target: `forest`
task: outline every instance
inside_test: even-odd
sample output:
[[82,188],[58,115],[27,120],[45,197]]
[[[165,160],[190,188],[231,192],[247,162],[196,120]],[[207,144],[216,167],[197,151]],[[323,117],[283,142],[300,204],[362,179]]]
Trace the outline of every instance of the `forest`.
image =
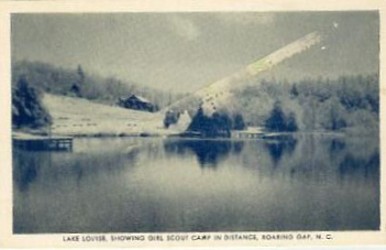
[[240,111],[247,125],[252,126],[261,126],[273,131],[341,131],[359,134],[378,133],[379,129],[379,78],[378,74],[371,74],[367,75],[360,75],[342,76],[336,79],[332,79],[320,77],[313,79],[305,79],[295,82],[289,82],[285,80],[276,81],[275,79],[269,80],[263,79],[260,83],[235,91],[233,103],[236,109]]
[[[205,124],[212,132],[217,128],[214,123],[219,125],[220,130],[237,129],[242,129],[246,126],[254,126],[263,127],[269,131],[335,131],[359,134],[379,133],[379,77],[377,73],[368,75],[358,75],[344,76],[334,79],[319,77],[290,82],[285,80],[261,79],[243,88],[234,90],[231,108],[232,112],[218,114],[213,120],[204,118],[199,111],[198,116],[193,118],[192,129]],[[40,104],[40,96],[45,92],[60,95],[65,95],[83,98],[110,105],[115,105],[120,97],[132,94],[143,96],[159,107],[164,107],[180,98],[184,94],[174,94],[153,88],[143,87],[136,83],[125,81],[112,77],[104,77],[87,74],[80,65],[73,69],[63,69],[48,64],[37,62],[20,61],[13,64],[12,71],[12,111],[14,125],[20,126],[26,123],[35,126],[47,124],[51,122],[50,116]],[[31,116],[27,120],[20,117],[27,117]],[[33,116],[40,116],[34,120]],[[223,125],[220,121],[225,121]]]
[[126,97],[132,94],[143,96],[159,107],[166,106],[183,95],[179,94],[173,94],[169,92],[159,90],[155,88],[144,87],[137,83],[127,80],[124,81],[115,77],[104,77],[86,72],[80,65],[72,69],[57,67],[47,63],[26,61],[18,61],[12,64],[12,83],[14,86],[21,77],[28,79],[29,84],[40,91],[60,95],[65,95],[83,98],[110,105],[115,105],[120,97]]

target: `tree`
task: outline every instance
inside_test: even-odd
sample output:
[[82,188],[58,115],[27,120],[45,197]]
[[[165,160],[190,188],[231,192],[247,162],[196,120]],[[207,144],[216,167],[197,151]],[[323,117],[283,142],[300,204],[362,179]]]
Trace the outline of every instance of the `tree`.
[[272,131],[285,131],[286,129],[286,124],[284,112],[282,110],[281,105],[279,102],[275,102],[274,106],[270,114],[268,119],[266,120],[265,125],[266,128]]
[[175,112],[175,111],[170,110],[166,112],[165,116],[164,121],[163,120],[164,126],[165,128],[169,128],[170,125],[175,124],[178,122],[180,114],[179,112]]
[[231,133],[232,125],[232,121],[227,113],[222,113],[216,112],[210,117],[206,116],[203,111],[202,107],[200,106],[195,116],[193,117],[192,121],[187,130],[190,131],[198,132],[204,137],[230,137]]
[[78,84],[74,83],[71,88],[70,90],[76,97],[80,97],[82,96],[80,90],[80,88]]
[[287,131],[293,132],[298,130],[298,127],[296,121],[295,114],[292,112],[291,112],[288,117],[287,120]]
[[279,132],[282,131],[289,131],[291,132],[299,130],[296,121],[295,115],[292,111],[287,117],[282,110],[280,102],[276,101],[278,102],[275,102],[274,106],[268,118],[265,122],[265,126],[268,130],[273,131]]
[[17,82],[15,87],[13,87],[12,92],[12,123],[14,127],[19,128],[25,127],[34,128],[40,128],[45,126],[51,124],[52,120],[48,112],[42,104],[41,99],[41,94],[34,88],[30,85],[25,77],[21,77]]
[[82,65],[78,65],[76,73],[77,73],[77,77],[76,81],[72,84],[70,91],[77,97],[82,97],[82,86],[84,86],[85,79],[85,75],[83,70],[81,66]]
[[293,98],[296,98],[299,94],[299,92],[297,88],[296,84],[293,84],[291,88],[290,93]]
[[246,127],[243,117],[240,113],[238,113],[234,115],[233,120],[233,124],[232,128],[235,130],[244,130]]
[[85,79],[85,74],[81,65],[79,64],[77,68],[77,73],[79,78],[79,82],[80,84],[84,83]]

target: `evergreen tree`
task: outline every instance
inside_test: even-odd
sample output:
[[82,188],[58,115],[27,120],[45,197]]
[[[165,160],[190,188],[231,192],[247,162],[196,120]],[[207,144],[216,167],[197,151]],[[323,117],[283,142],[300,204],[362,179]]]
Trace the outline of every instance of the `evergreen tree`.
[[85,79],[85,75],[83,70],[81,66],[82,65],[78,65],[76,73],[77,73],[78,79],[72,85],[70,91],[77,97],[82,97],[82,86],[84,85]]
[[85,74],[81,65],[78,65],[77,69],[77,73],[79,78],[79,82],[80,84],[84,83],[85,79]]
[[298,127],[296,122],[296,118],[294,113],[292,111],[287,117],[284,113],[279,102],[274,103],[274,107],[271,112],[269,117],[265,122],[265,126],[268,130],[277,132],[284,131],[288,131],[290,132],[297,131]]
[[201,106],[200,106],[195,116],[193,117],[192,121],[187,130],[190,131],[198,132],[204,137],[230,137],[231,133],[232,125],[232,121],[227,113],[222,113],[216,112],[210,117],[206,116]]
[[[180,114],[179,112],[171,111],[167,111],[165,115],[164,122],[163,120],[164,126],[165,128],[169,128],[170,125],[175,124],[178,122]],[[157,108],[158,110],[158,107]]]
[[299,94],[299,92],[297,88],[296,84],[293,84],[291,88],[290,93],[293,98],[296,98]]
[[265,123],[265,127],[269,130],[274,131],[286,131],[286,124],[284,112],[282,110],[281,106],[279,102],[275,102],[274,106],[271,112],[269,117],[266,121]]
[[296,121],[295,114],[292,112],[291,112],[288,117],[287,122],[287,131],[293,132],[298,130],[298,127]]
[[25,77],[21,77],[17,82],[15,87],[13,87],[12,92],[12,123],[14,127],[19,128],[26,127],[35,128],[39,128],[51,124],[52,118],[42,104],[41,100],[41,96],[39,92],[29,84]]
[[236,113],[238,114],[234,115],[233,120],[233,129],[236,130],[244,130],[246,127],[243,117],[240,113]]

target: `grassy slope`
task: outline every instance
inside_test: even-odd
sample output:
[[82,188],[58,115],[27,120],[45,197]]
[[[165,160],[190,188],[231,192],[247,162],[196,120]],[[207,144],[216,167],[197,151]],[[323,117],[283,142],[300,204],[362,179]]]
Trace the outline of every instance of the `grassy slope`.
[[53,119],[53,123],[51,127],[52,134],[67,135],[118,135],[122,134],[131,135],[137,135],[144,132],[161,134],[168,133],[162,127],[162,116],[153,113],[143,112],[121,108],[116,106],[111,106],[95,103],[84,99],[48,94],[44,94],[43,102]]

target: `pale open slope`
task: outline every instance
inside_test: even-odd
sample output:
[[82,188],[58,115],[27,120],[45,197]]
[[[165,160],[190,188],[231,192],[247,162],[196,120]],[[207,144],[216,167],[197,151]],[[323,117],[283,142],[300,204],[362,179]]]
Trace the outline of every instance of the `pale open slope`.
[[162,127],[162,116],[157,114],[126,109],[115,106],[110,106],[92,102],[85,99],[45,94],[43,100],[44,104],[53,118],[53,123],[51,127],[52,134],[67,135],[118,135],[122,134],[131,135],[138,135],[141,133],[168,134],[172,131],[165,131]]

